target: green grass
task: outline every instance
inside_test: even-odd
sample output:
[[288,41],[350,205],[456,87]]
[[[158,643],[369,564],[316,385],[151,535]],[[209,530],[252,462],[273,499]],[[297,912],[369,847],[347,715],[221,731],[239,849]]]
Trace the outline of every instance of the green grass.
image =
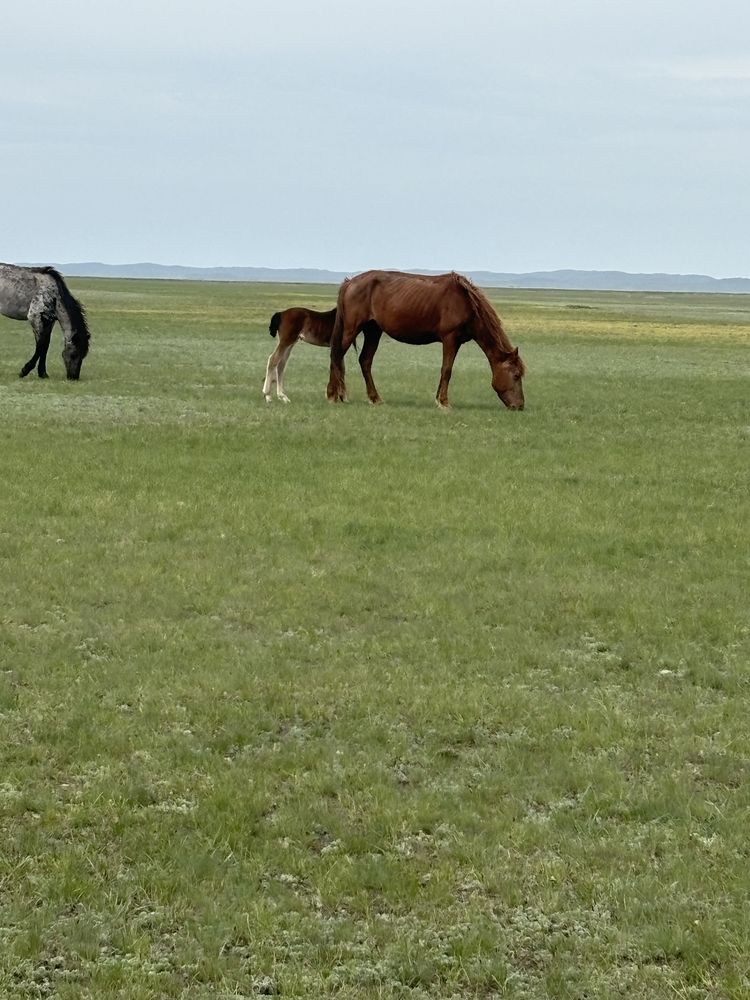
[[349,406],[326,404],[327,352],[299,344],[286,371],[290,405],[262,401],[270,314],[292,303],[332,306],[336,290],[326,287],[78,280],[70,285],[88,308],[94,339],[79,385],[65,382],[55,333],[47,381],[15,378],[33,343],[28,326],[0,323],[0,741],[0,996],[80,998],[250,997],[262,994],[315,997],[744,998],[750,993],[748,669],[750,665],[748,495],[750,301],[747,297],[498,291],[491,294],[528,366],[525,412],[503,411],[490,387],[487,361],[472,344],[458,354],[448,414],[434,408],[440,351],[383,342],[373,371],[386,406],[369,407],[354,356],[349,358]]

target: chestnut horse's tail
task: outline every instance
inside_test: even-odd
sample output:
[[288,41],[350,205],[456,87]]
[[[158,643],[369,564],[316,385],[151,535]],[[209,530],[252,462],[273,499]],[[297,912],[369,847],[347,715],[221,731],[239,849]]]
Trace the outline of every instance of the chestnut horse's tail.
[[343,358],[343,343],[344,315],[342,297],[343,283],[338,294],[333,328],[330,341],[331,354],[333,359],[339,364]]
[[277,334],[280,326],[281,320],[281,313],[276,311],[271,318],[269,328],[269,333],[271,337],[275,337]]

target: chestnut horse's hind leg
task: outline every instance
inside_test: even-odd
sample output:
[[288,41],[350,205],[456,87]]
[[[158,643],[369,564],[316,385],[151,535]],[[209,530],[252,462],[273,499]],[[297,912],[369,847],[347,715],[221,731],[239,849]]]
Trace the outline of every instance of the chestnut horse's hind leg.
[[461,345],[456,331],[453,331],[442,340],[442,363],[439,383],[436,398],[437,405],[442,409],[448,409],[450,405],[448,399],[448,386],[452,373],[452,369],[456,356]]
[[[327,397],[330,402],[345,402],[347,398],[345,382],[345,369],[344,356],[349,348],[356,339],[357,329],[341,329],[343,322],[341,318],[341,309],[336,320],[331,341],[331,350],[330,375],[327,390]],[[339,331],[340,336],[336,338]]]
[[374,325],[364,330],[364,344],[359,357],[359,362],[366,386],[368,398],[373,405],[380,404],[382,400],[375,386],[371,373],[372,363],[382,335],[382,331]]

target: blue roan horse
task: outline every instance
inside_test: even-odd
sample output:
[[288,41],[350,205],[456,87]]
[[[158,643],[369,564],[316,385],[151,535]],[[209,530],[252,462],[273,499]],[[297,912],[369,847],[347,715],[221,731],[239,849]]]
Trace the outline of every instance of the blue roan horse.
[[58,321],[62,330],[64,341],[62,354],[68,379],[75,380],[79,378],[82,362],[88,353],[90,336],[83,307],[71,294],[60,274],[53,267],[22,267],[17,265],[0,263],[0,314],[12,319],[29,321],[34,331],[36,346],[35,353],[19,372],[21,379],[27,375],[38,365],[37,371],[40,378],[47,378],[46,360],[53,324]]

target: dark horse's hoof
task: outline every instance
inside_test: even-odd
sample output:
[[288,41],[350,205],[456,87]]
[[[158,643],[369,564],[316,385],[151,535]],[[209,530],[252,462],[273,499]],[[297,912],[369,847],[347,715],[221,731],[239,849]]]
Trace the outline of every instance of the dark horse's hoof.
[[38,377],[41,379],[46,379],[49,377],[47,372],[38,372]]

